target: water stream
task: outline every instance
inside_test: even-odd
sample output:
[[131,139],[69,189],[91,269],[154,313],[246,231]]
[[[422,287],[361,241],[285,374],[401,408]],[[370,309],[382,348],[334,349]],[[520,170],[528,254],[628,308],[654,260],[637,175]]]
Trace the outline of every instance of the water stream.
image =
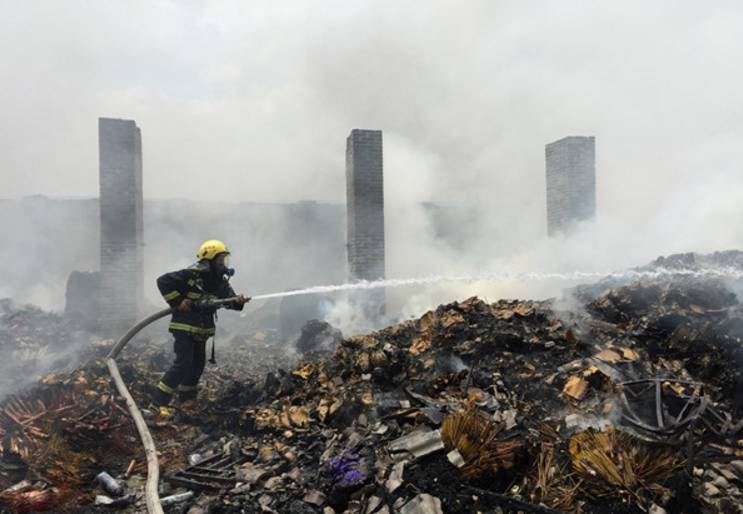
[[320,285],[306,288],[273,293],[255,295],[251,299],[258,300],[294,296],[329,293],[344,291],[399,287],[415,285],[432,285],[444,283],[475,283],[482,282],[495,283],[509,281],[520,281],[518,282],[553,280],[572,282],[606,279],[631,280],[646,278],[655,279],[667,276],[686,276],[704,278],[715,278],[738,279],[743,278],[743,270],[731,267],[727,268],[704,268],[700,269],[666,268],[659,267],[651,270],[629,270],[614,272],[590,272],[582,271],[560,272],[503,272],[472,275],[441,275],[406,278],[383,279],[374,281],[361,281],[332,285]]

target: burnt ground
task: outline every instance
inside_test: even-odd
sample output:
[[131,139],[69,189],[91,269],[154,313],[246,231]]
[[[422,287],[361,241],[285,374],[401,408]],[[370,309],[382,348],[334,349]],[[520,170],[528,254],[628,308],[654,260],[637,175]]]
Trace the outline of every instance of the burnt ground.
[[[175,422],[153,426],[163,476],[161,496],[192,489],[197,496],[168,512],[211,513],[264,512],[318,513],[425,512],[648,512],[740,512],[743,471],[741,436],[742,307],[734,293],[737,283],[679,273],[650,280],[576,290],[584,306],[580,311],[561,311],[560,302],[502,301],[490,304],[474,298],[441,306],[423,316],[367,335],[344,338],[331,353],[319,353],[287,367],[281,346],[264,337],[244,336],[247,343],[218,348],[219,369],[209,373],[199,405],[180,406]],[[27,487],[0,496],[8,509],[61,512],[104,512],[112,508],[92,505],[101,489],[93,480],[104,469],[124,483],[133,503],[124,512],[141,512],[145,469],[141,448],[101,361],[91,354],[91,361],[75,370],[49,375],[40,384],[3,401],[0,415],[3,450],[0,462],[0,490],[27,479]],[[169,347],[143,340],[128,348],[119,368],[141,407],[146,405],[149,388],[169,359]],[[197,474],[184,475],[189,454],[208,459]],[[694,265],[686,258],[663,261],[662,265]],[[411,434],[427,443],[409,443]]]

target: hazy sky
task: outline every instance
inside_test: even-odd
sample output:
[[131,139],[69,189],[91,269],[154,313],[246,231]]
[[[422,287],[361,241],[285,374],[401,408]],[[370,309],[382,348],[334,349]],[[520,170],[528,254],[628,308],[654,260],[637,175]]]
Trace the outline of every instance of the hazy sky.
[[3,197],[33,194],[95,196],[98,189],[97,116],[135,118],[143,134],[146,197],[219,200],[290,201],[301,199],[344,202],[344,140],[351,128],[384,129],[386,193],[392,205],[386,223],[395,223],[395,206],[421,200],[476,203],[488,207],[494,234],[524,233],[526,242],[545,232],[544,144],[567,135],[596,135],[599,219],[622,226],[623,233],[644,232],[635,245],[671,236],[674,249],[704,249],[743,245],[740,222],[743,211],[743,3],[734,1],[393,1],[179,2],[157,1],[16,1],[0,1],[0,169]]

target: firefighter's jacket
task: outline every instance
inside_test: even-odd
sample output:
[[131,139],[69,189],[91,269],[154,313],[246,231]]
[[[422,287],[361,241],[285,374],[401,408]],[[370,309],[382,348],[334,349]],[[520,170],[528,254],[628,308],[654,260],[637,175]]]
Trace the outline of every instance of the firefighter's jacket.
[[[209,272],[209,262],[203,261],[185,269],[164,274],[157,279],[157,286],[163,297],[170,306],[177,308],[184,299],[195,301],[203,299],[228,298],[236,295],[227,278]],[[215,322],[216,309],[192,309],[187,312],[174,311],[169,327],[170,332],[175,334],[184,332],[200,339],[207,339],[215,334]],[[242,310],[243,306],[233,303],[225,305],[227,309]]]

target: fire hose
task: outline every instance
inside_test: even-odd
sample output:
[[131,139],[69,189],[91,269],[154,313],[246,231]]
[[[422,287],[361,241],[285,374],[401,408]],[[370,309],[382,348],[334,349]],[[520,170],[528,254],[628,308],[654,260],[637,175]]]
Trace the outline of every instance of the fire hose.
[[[158,493],[159,468],[155,444],[142,414],[122,379],[115,359],[129,341],[145,327],[158,320],[173,313],[177,308],[168,308],[157,312],[142,320],[130,329],[119,339],[106,357],[106,363],[120,395],[125,399],[128,410],[133,419],[141,440],[144,447],[147,464],[147,478],[145,486],[145,501],[148,514],[164,514]],[[192,303],[192,308],[203,309],[220,308],[235,301],[236,297],[222,299],[203,300]]]

